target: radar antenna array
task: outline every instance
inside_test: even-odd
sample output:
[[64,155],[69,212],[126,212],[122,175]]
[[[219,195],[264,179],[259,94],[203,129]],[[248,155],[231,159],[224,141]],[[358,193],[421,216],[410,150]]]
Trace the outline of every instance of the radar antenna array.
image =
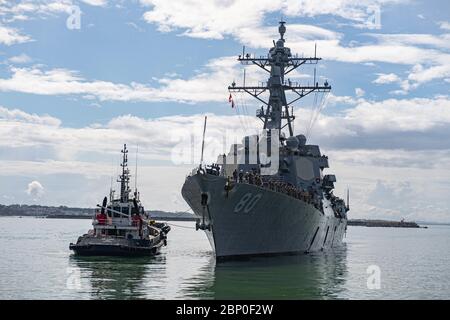
[[[264,104],[261,108],[257,110],[256,116],[262,120],[264,124],[264,129],[274,129],[281,130],[287,126],[288,127],[290,136],[293,136],[293,121],[295,118],[289,107],[292,107],[294,103],[314,92],[328,92],[332,89],[326,80],[322,86],[317,83],[314,71],[314,84],[305,86],[299,84],[285,79],[285,76],[296,69],[304,65],[316,65],[321,59],[316,57],[316,45],[314,57],[298,57],[298,55],[292,56],[290,49],[284,46],[285,41],[286,26],[284,21],[280,21],[278,30],[280,35],[280,39],[274,43],[274,47],[270,49],[268,56],[255,57],[245,52],[245,45],[241,54],[237,59],[244,65],[255,65],[266,71],[270,74],[268,81],[256,86],[247,86],[244,79],[244,85],[239,86],[233,81],[232,85],[228,87],[229,93],[241,92],[245,92]],[[293,100],[287,101],[286,96],[286,92],[294,93],[296,96]],[[261,95],[266,92],[270,93],[268,101],[265,101]]]

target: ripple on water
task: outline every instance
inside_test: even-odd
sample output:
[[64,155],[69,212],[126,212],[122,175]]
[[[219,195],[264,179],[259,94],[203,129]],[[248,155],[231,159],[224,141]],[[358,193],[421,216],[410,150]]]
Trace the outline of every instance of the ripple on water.
[[[70,220],[2,218],[0,226],[0,299],[223,299],[227,298],[240,299],[399,299],[447,299],[450,295],[450,251],[447,247],[450,240],[450,227],[402,230],[387,228],[373,228],[349,227],[345,246],[334,251],[295,256],[253,258],[245,260],[216,263],[208,242],[204,234],[191,229],[174,226],[169,234],[168,246],[163,248],[161,255],[144,258],[132,258],[76,257],[69,252],[68,245],[89,229],[90,220]],[[367,269],[368,265],[379,265],[381,272],[381,290],[371,290],[367,288]],[[191,226],[191,222],[176,222],[187,227]]]

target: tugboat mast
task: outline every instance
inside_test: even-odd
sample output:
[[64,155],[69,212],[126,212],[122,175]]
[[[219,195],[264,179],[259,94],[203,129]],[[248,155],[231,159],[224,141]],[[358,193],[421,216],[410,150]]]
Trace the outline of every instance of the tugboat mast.
[[128,166],[127,168],[128,158],[128,151],[126,147],[126,144],[124,144],[124,148],[120,151],[123,155],[123,157],[121,165],[122,169],[122,173],[119,177],[118,183],[119,181],[121,186],[120,201],[123,202],[128,202],[130,190],[129,187],[130,176]]
[[[313,57],[304,58],[297,56],[293,57],[289,48],[284,46],[285,42],[284,35],[286,31],[285,22],[280,20],[278,29],[280,38],[269,51],[268,57],[252,57],[249,53],[240,55],[238,59],[243,65],[249,65],[254,64],[271,74],[266,84],[255,86],[237,86],[234,82],[228,88],[230,92],[246,92],[261,102],[266,106],[258,110],[256,116],[264,122],[264,130],[275,129],[280,131],[287,126],[288,126],[290,136],[294,136],[292,122],[296,118],[289,109],[292,104],[313,92],[328,92],[332,89],[326,80],[322,87],[316,80],[314,75],[314,86],[302,86],[289,80],[285,81],[285,75],[305,64],[317,64],[321,58]],[[287,102],[285,91],[291,91],[298,95],[292,101]],[[265,101],[259,96],[266,91],[270,93],[269,100]],[[282,124],[285,119],[286,123]]]

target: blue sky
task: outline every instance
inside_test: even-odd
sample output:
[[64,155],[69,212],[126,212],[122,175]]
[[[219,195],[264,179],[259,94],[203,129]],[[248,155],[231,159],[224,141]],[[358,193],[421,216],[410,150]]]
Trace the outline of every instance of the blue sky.
[[[209,146],[210,160],[214,162],[218,142],[225,131],[239,137],[247,132],[241,127],[255,128],[260,124],[252,117],[258,105],[243,96],[236,96],[238,109],[229,108],[227,87],[232,81],[241,82],[242,68],[235,59],[245,44],[249,52],[264,56],[277,34],[277,23],[281,16],[287,21],[286,45],[295,53],[311,55],[317,42],[319,56],[324,58],[317,70],[321,81],[328,79],[333,88],[326,105],[311,134],[311,143],[318,143],[330,158],[332,172],[337,174],[340,194],[348,185],[352,190],[355,217],[405,218],[450,222],[449,182],[450,141],[450,5],[448,1],[390,0],[331,0],[324,3],[308,0],[250,1],[230,1],[82,0],[0,1],[0,161],[4,162],[0,169],[0,203],[33,203],[94,206],[107,190],[116,165],[121,144],[139,145],[142,166],[139,183],[150,209],[183,210],[187,208],[179,194],[180,185],[193,164],[174,161],[174,150],[184,147],[187,137],[200,135],[203,114],[210,114]],[[310,117],[312,98],[296,106],[296,131],[304,132]],[[81,10],[80,29],[68,29],[66,24],[74,5]],[[265,74],[247,66],[248,82],[264,81]],[[303,83],[311,82],[312,67],[292,76]],[[380,27],[374,27],[372,17],[380,11]]]

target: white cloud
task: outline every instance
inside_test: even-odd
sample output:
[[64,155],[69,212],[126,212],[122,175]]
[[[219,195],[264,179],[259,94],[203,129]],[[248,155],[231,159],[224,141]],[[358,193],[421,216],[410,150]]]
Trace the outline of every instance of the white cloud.
[[17,56],[14,56],[8,59],[8,62],[15,64],[25,64],[31,62],[32,60],[29,56],[23,53]]
[[122,84],[96,80],[88,81],[81,77],[77,72],[65,69],[42,70],[37,66],[26,68],[11,67],[11,78],[0,79],[0,91],[9,92],[17,92],[42,95],[80,95],[91,98],[95,97],[101,101],[167,101],[190,102],[221,101],[225,102],[227,98],[227,88],[233,79],[240,78],[235,56],[211,60],[207,63],[201,72],[189,79],[175,79],[170,77],[159,79],[159,86],[154,87],[139,83]]
[[441,29],[450,31],[450,22],[446,21],[441,21],[440,20],[439,25]]
[[[419,63],[438,64],[446,63],[449,59],[450,55],[433,49],[427,49],[418,47],[399,44],[370,44],[350,47],[342,46],[339,40],[334,40],[330,41],[318,40],[317,45],[320,50],[320,54],[326,59],[352,63],[373,62],[383,62],[395,64],[412,65]],[[297,50],[303,50],[300,48],[314,48],[314,42],[310,42],[293,44],[291,47]]]
[[[356,134],[365,134],[369,133],[380,134],[386,134],[388,131],[391,139],[385,143],[391,143],[395,136],[394,131],[398,134],[402,132],[424,132],[450,125],[450,99],[441,97],[436,99],[419,98],[407,99],[390,99],[379,101],[372,101],[360,100],[354,108],[350,108],[344,111],[342,115],[328,118],[324,117],[318,124],[317,132],[326,131],[326,126],[335,127],[346,127]],[[419,141],[415,141],[412,143],[419,143]]]
[[[41,185],[45,185],[44,192],[38,192],[40,187],[31,187],[37,196],[30,195],[26,192],[22,193],[11,193],[4,184],[0,185],[0,194],[6,194],[2,202],[15,203],[37,203],[58,206],[62,205],[82,207],[94,207],[109,191],[111,177],[115,180],[119,162],[114,163],[115,167],[108,163],[44,161],[38,162],[30,161],[5,161],[0,170],[0,177],[4,179],[5,173],[13,186],[30,177],[35,177]],[[186,175],[193,168],[180,166],[149,166],[140,164],[138,174],[138,188],[144,205],[147,210],[186,211],[188,206],[183,199],[180,191]],[[117,159],[120,152],[120,145],[116,151]],[[119,190],[117,184],[113,183],[113,189]],[[64,181],[65,188],[61,188],[61,181]],[[131,181],[134,187],[134,175]]]
[[[142,4],[152,7],[144,15],[144,19],[148,22],[157,24],[161,32],[166,32],[176,30],[182,30],[182,35],[193,37],[215,39],[222,39],[228,35],[246,45],[256,48],[267,48],[278,35],[277,26],[265,27],[264,22],[265,14],[281,11],[291,17],[304,16],[313,16],[327,14],[336,15],[344,18],[361,22],[369,16],[368,7],[373,4],[383,6],[399,3],[406,1],[329,1],[325,3],[314,1],[272,1],[256,2],[245,0],[221,3],[206,1],[177,1],[141,0]],[[355,63],[370,62],[385,62],[411,65],[420,63],[443,64],[450,62],[449,55],[434,49],[419,47],[425,45],[440,48],[449,48],[449,35],[438,36],[423,34],[395,34],[391,35],[375,34],[371,35],[377,39],[378,43],[355,46],[348,46],[342,45],[343,35],[336,32],[315,26],[288,23],[286,36],[289,46],[298,53],[313,54],[314,44],[317,43],[321,55],[326,59]]]
[[188,1],[140,0],[141,4],[151,8],[144,14],[144,18],[147,22],[157,24],[160,31],[165,32],[181,29],[184,35],[201,38],[222,39],[227,36],[240,38],[242,33],[248,32],[253,29],[260,29],[265,16],[270,13],[279,12],[288,17],[312,17],[320,15],[331,15],[354,21],[359,25],[366,22],[372,13],[367,8],[371,6],[384,6],[407,1],[375,0],[356,1],[352,0],[337,0],[322,2],[318,2],[314,0],[266,0],[204,1],[198,0]]
[[401,90],[396,90],[391,93],[398,94],[406,94],[410,91],[417,88],[421,85],[428,82],[438,79],[445,79],[450,77],[450,65],[446,64],[428,67],[426,69],[422,64],[417,64],[412,67],[406,79],[402,79],[397,75],[393,73],[388,74],[378,73],[378,78],[372,82],[378,84],[384,84],[397,83],[401,86]]
[[4,1],[0,2],[0,16],[3,16],[7,20],[25,20],[38,17],[39,16],[47,16],[49,15],[68,12],[68,11],[73,4],[72,0],[39,0],[35,1],[27,0],[23,0],[19,1]]
[[445,65],[433,66],[434,67],[424,68],[420,65],[415,66],[411,71],[408,77],[408,80],[412,81],[418,84],[420,84],[431,81],[436,79],[440,79],[450,77],[450,63]]
[[328,97],[327,104],[332,106],[340,104],[349,105],[355,105],[358,103],[359,99],[355,99],[354,97],[350,96],[337,96],[332,93],[330,93]]
[[[423,181],[418,182],[401,176],[403,172],[396,169],[389,173],[394,175],[393,179],[386,178],[386,174],[384,174],[382,179],[364,183],[352,181],[352,193],[353,205],[351,206],[350,217],[355,218],[385,219],[396,220],[404,219],[411,221],[420,221],[449,222],[448,208],[450,204],[443,194],[449,191],[446,187],[442,188],[442,180],[437,181],[427,181],[424,175],[434,173],[426,170],[416,171],[413,174],[418,174]],[[433,195],[429,195],[427,190],[436,190]],[[361,170],[370,170],[370,167],[362,167]]]
[[[78,1],[68,0],[21,0],[17,1],[0,1],[0,18],[4,25],[0,24],[0,44],[4,44],[9,46],[14,44],[28,42],[32,40],[30,36],[21,34],[19,30],[9,26],[7,24],[17,21],[22,21],[40,18],[45,18],[63,13],[68,14],[73,6],[78,4]],[[98,6],[103,7],[107,6],[108,2],[107,0],[80,0],[84,3],[93,6]]]
[[[319,143],[322,149],[330,158],[331,172],[338,175],[338,194],[343,194],[346,185],[351,185],[353,202],[353,217],[404,217],[424,218],[424,211],[431,215],[429,219],[449,220],[447,194],[449,174],[445,168],[450,167],[450,143],[441,138],[450,133],[450,100],[445,95],[431,99],[393,99],[378,101],[334,97],[334,102],[347,103],[354,107],[333,115],[322,115],[317,122],[310,143]],[[93,206],[88,201],[98,201],[106,191],[105,184],[109,186],[109,176],[115,175],[121,143],[127,142],[133,155],[134,144],[139,144],[140,156],[140,181],[144,185],[146,198],[152,207],[168,210],[183,210],[187,207],[178,195],[185,176],[199,160],[203,119],[203,115],[165,117],[153,119],[145,119],[128,115],[115,118],[103,125],[99,124],[78,128],[65,127],[55,118],[29,114],[22,111],[2,108],[0,112],[0,150],[4,150],[0,175],[29,177],[44,182],[51,176],[66,177],[75,183],[83,183],[83,194],[78,198],[69,192],[58,195],[58,201],[74,205]],[[206,158],[208,162],[215,161],[218,154],[228,150],[232,139],[221,145],[224,133],[240,138],[244,135],[243,120],[250,127],[259,128],[261,123],[254,117],[208,115]],[[433,201],[413,202],[405,200],[403,210],[390,205],[387,209],[368,200],[369,190],[376,190],[378,180],[387,188],[391,188],[400,194],[408,183],[414,195],[418,195],[426,189],[435,191]],[[194,163],[186,166],[174,166],[172,156],[180,147],[190,149],[190,138],[192,134],[195,140]],[[297,109],[295,127],[298,134],[307,126],[308,109]],[[4,159],[9,154],[21,154],[21,159]],[[436,206],[432,210],[425,210],[431,202]],[[33,160],[36,153],[40,155],[37,160]],[[50,192],[47,182],[46,195]],[[164,187],[158,188],[161,181]],[[52,192],[58,193],[54,186]],[[166,201],[168,197],[174,201]]]
[[[146,21],[156,23],[161,31],[180,29],[183,35],[194,37],[222,39],[226,36],[230,36],[251,47],[266,49],[277,35],[277,26],[264,27],[264,18],[266,13],[282,11],[291,16],[314,16],[320,14],[331,14],[358,21],[367,16],[366,7],[371,4],[388,5],[402,1],[366,1],[359,3],[352,1],[330,1],[325,6],[314,1],[302,1],[299,7],[296,2],[284,1],[269,1],[265,4],[254,5],[251,1],[238,1],[221,3],[205,1],[187,2],[142,0],[142,4],[150,8],[144,15]],[[83,78],[68,80],[76,74],[72,71],[61,69],[45,71],[38,68],[28,69],[15,69],[11,79],[3,79],[3,86],[0,90],[7,90],[41,94],[82,94],[86,96],[95,96],[100,100],[127,101],[183,101],[187,102],[222,101],[224,93],[232,75],[238,75],[234,58],[223,57],[210,61],[199,76],[188,79],[159,79],[160,89],[137,83],[117,84],[106,81],[87,81]],[[398,92],[405,93],[426,82],[442,78],[448,78],[448,66],[450,62],[450,55],[444,51],[449,48],[449,35],[405,34],[372,34],[377,43],[368,43],[361,45],[343,45],[344,35],[321,27],[298,24],[288,24],[287,45],[292,48],[294,53],[313,55],[314,46],[317,42],[319,55],[326,59],[352,63],[390,62],[395,64],[420,65],[424,67],[420,73],[413,73],[403,82],[402,87]],[[35,3],[27,1],[15,6],[0,5],[0,10],[17,14],[27,14],[34,11],[45,14],[61,12],[71,5],[72,1],[67,0],[62,2],[46,1]],[[48,72],[66,73],[69,79],[63,83],[54,81],[46,76]],[[205,90],[204,80],[215,85],[211,90]],[[91,1],[91,4],[106,5],[106,1]],[[227,69],[231,74],[225,78]]]
[[[180,1],[141,0],[142,4],[151,7],[143,16],[146,21],[157,25],[161,32],[177,31],[186,36],[209,39],[222,39],[230,36],[249,47],[266,49],[277,36],[277,26],[265,27],[265,15],[276,12],[281,12],[289,17],[331,15],[354,21],[359,25],[364,24],[371,13],[366,9],[372,5],[383,7],[393,4],[404,3],[408,1],[329,1],[325,3],[316,1],[272,1],[256,2],[243,0],[223,3],[197,0],[188,2]],[[319,55],[325,59],[351,63],[365,63],[382,62],[406,65],[423,65],[428,75],[412,75],[408,82],[403,84],[402,93],[416,88],[424,82],[447,77],[446,69],[450,62],[450,35],[412,34],[365,34],[376,39],[375,43],[366,42],[360,45],[351,44],[344,45],[344,35],[320,27],[288,23],[286,37],[288,46],[292,48],[294,53],[314,55],[314,45],[317,44]],[[420,77],[422,82],[413,80]]]
[[382,73],[378,73],[378,78],[373,81],[373,83],[380,84],[387,84],[391,83],[398,82],[401,80],[396,74],[392,73],[386,74]]
[[[10,19],[14,19],[14,17],[21,16],[26,17],[25,19],[30,19],[42,16],[46,16],[69,12],[71,7],[79,4],[79,1],[69,0],[21,0],[17,1],[0,1],[0,16],[4,16],[6,20]],[[94,6],[100,6],[104,7],[108,4],[108,0],[81,0],[82,3]],[[23,20],[24,18],[19,18],[19,20]]]
[[[186,79],[175,78],[169,72],[165,78],[155,79],[159,85],[151,85],[134,82],[127,84],[98,80],[91,81],[83,78],[78,72],[65,69],[58,69],[44,70],[42,66],[22,67],[11,67],[10,71],[11,75],[9,78],[0,78],[0,91],[9,92],[18,92],[42,95],[79,95],[87,99],[97,99],[101,101],[146,101],[151,102],[158,101],[195,102],[205,102],[210,101],[225,102],[227,97],[227,88],[231,81],[241,79],[241,69],[235,57],[222,57],[208,61],[204,67],[199,70],[196,75]],[[378,78],[372,81],[377,84],[398,83],[404,93],[416,88],[421,84],[439,78],[448,78],[450,74],[449,65],[439,65],[425,68],[421,64],[417,64],[412,67],[408,79],[402,79],[394,73],[378,73]],[[256,83],[259,76],[267,76],[261,70],[254,68],[247,72],[247,83]],[[294,72],[289,75],[291,79],[305,78],[305,74]]]
[[[352,63],[385,62],[396,64],[414,65],[418,63],[436,65],[447,64],[450,60],[450,55],[435,48],[422,48],[421,45],[428,45],[442,49],[449,48],[449,36],[395,34],[391,35],[372,35],[378,42],[370,44],[346,46],[342,44],[343,35],[339,33],[316,26],[296,24],[288,24],[286,33],[287,45],[292,48],[294,53],[313,55],[316,43],[320,56],[326,59]],[[230,22],[227,15],[238,9],[238,2],[234,2],[232,6],[226,7],[225,12],[219,8],[214,8],[220,17],[216,19],[214,13],[202,15],[197,13],[202,9],[196,10],[196,14],[188,15],[184,12],[194,9],[178,10],[172,10],[172,7],[184,6],[181,4],[163,1],[162,3],[155,2],[152,10],[146,13],[147,21],[158,23],[161,31],[169,31],[175,28],[185,29],[183,35],[195,37],[221,39],[229,34],[247,46],[266,49],[271,45],[273,39],[278,38],[278,31],[277,26],[267,27],[263,25],[263,18],[257,8],[264,6],[256,6],[252,9],[242,10],[245,14],[241,14]],[[208,12],[212,10],[213,2],[205,2],[209,6],[203,9]]]
[[[194,135],[197,141],[201,140],[203,115],[181,116],[172,116],[153,119],[145,119],[129,115],[125,115],[115,118],[104,124],[97,124],[81,128],[73,128],[62,126],[60,120],[46,115],[29,114],[20,110],[0,107],[0,147],[30,148],[45,147],[52,147],[57,158],[62,158],[73,161],[87,152],[95,158],[104,154],[114,154],[119,144],[128,141],[141,145],[142,159],[172,162],[171,154],[174,147]],[[450,101],[448,97],[441,96],[434,99],[417,98],[411,99],[391,99],[379,101],[335,99],[344,103],[349,102],[353,106],[333,115],[322,114],[317,121],[312,139],[327,148],[358,149],[446,150],[450,148],[450,141],[436,139],[436,135],[444,135],[450,133]],[[259,120],[254,117],[209,115],[207,138],[211,147],[217,150],[225,146],[228,152],[228,145],[221,145],[225,133],[240,137],[245,134],[242,121],[250,128],[260,128]],[[310,109],[306,108],[296,110],[295,128],[301,133],[307,127]],[[214,161],[218,152],[212,152],[209,160]],[[213,146],[215,141],[220,147]],[[435,164],[436,160],[428,163]]]
[[39,181],[33,181],[28,184],[28,186],[26,192],[28,195],[36,199],[42,197],[42,196],[44,193],[44,188]]
[[144,32],[144,29],[137,25],[136,23],[132,22],[128,22],[125,24],[131,27],[140,32]]
[[388,45],[399,45],[397,44],[406,45],[417,45],[435,47],[441,49],[450,49],[450,34],[435,35],[427,34],[373,34],[366,34],[376,38],[383,44]]
[[14,28],[8,27],[0,24],[0,44],[4,44],[5,45],[10,46],[14,44],[23,43],[31,41],[31,39],[29,36],[21,34],[20,31]]
[[[57,160],[73,161],[88,152],[92,157],[102,157],[102,154],[109,155],[116,153],[122,142],[138,143],[140,147],[140,158],[152,161],[163,161],[173,164],[171,156],[174,147],[194,135],[196,141],[200,141],[201,129],[203,121],[203,115],[185,116],[175,116],[152,119],[144,119],[128,115],[121,116],[113,119],[105,125],[98,124],[82,128],[72,128],[60,126],[60,120],[47,116],[40,116],[29,114],[19,110],[12,110],[0,107],[0,147],[6,147],[12,145],[16,148],[32,151],[33,148],[51,148]],[[216,116],[209,119],[208,139],[221,136],[227,127],[234,135],[243,135],[244,132],[237,117]],[[200,152],[195,152],[196,162]],[[215,160],[216,154],[210,157]],[[256,119],[251,120],[256,124]]]
[[361,97],[365,95],[365,91],[363,89],[359,88],[355,88],[355,93],[357,97]]
[[108,0],[80,0],[83,2],[90,5],[95,6],[99,6],[103,7],[107,5],[108,4]]
[[10,109],[0,106],[0,121],[12,121],[22,123],[28,123],[46,125],[54,127],[58,127],[61,123],[59,119],[46,115],[41,116],[34,114],[30,114],[22,111],[18,109]]
[[141,4],[152,7],[149,11],[145,12],[144,19],[150,23],[156,23],[160,31],[165,32],[180,28],[184,29],[183,34],[192,37],[214,39],[222,39],[228,35],[237,33],[243,27],[251,27],[256,25],[260,25],[264,17],[264,13],[280,9],[280,4],[272,1],[264,0],[257,3],[250,1],[230,1],[226,2],[206,1],[192,1],[190,2],[182,1],[140,0]]

